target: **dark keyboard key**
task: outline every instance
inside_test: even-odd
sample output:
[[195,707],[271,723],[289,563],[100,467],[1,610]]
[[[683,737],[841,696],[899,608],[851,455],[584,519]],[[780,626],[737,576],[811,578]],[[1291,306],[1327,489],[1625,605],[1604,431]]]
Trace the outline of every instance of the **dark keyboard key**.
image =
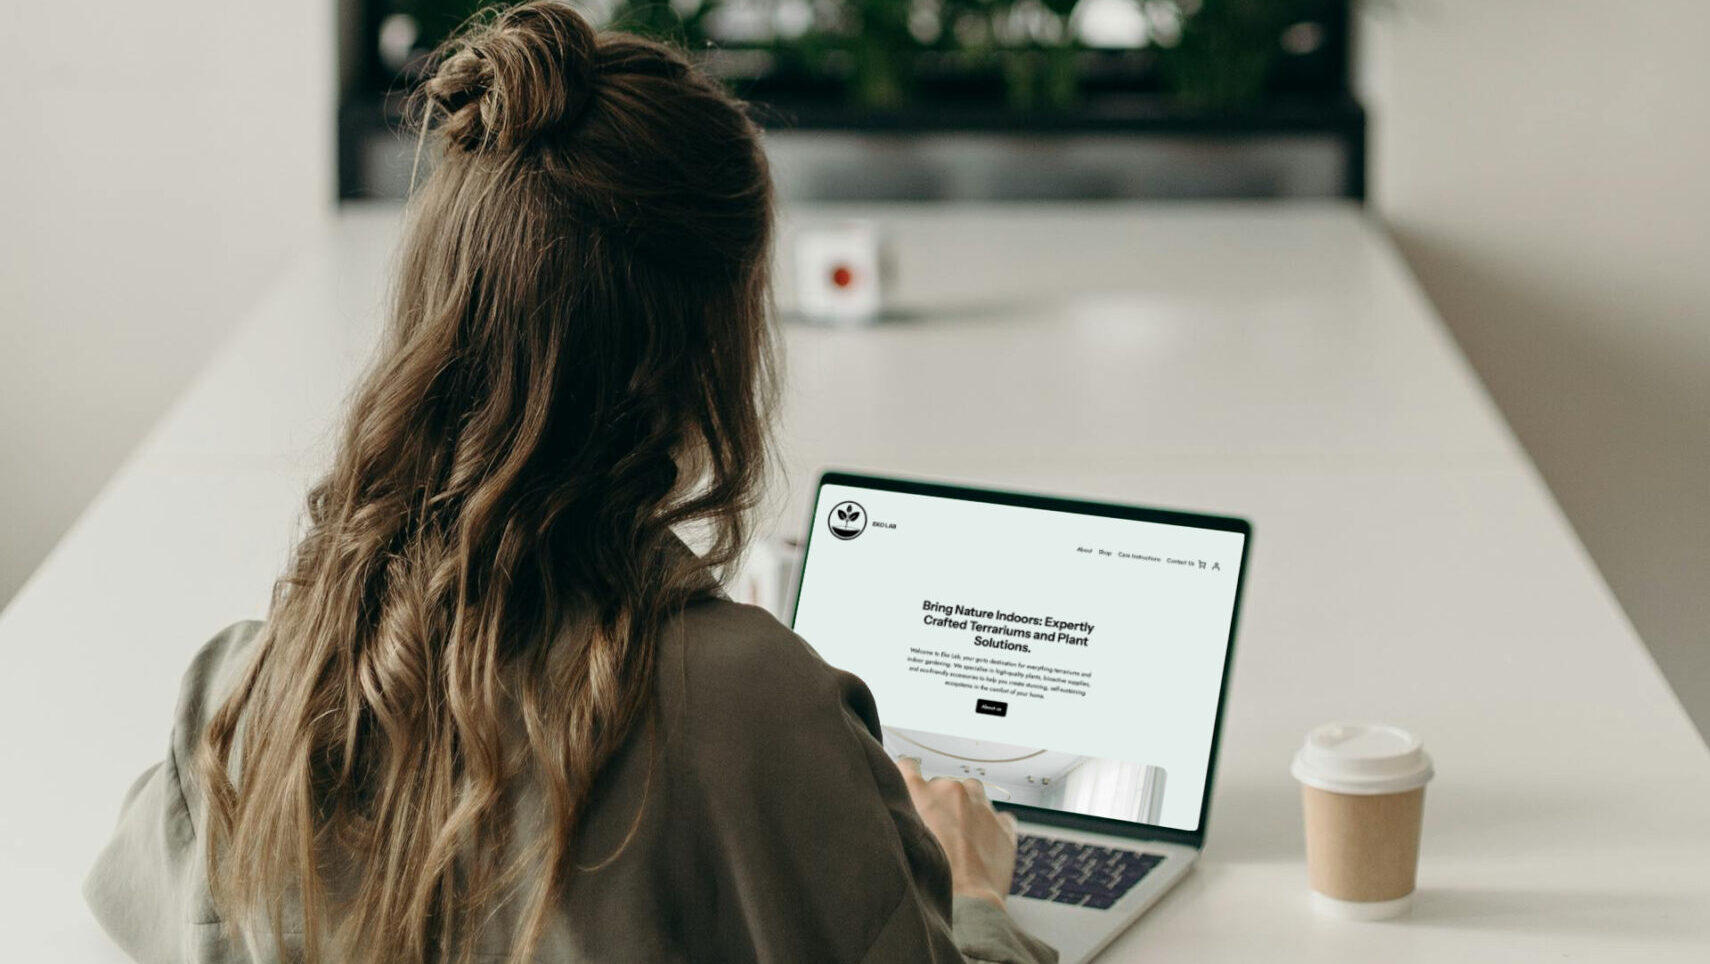
[[1077,843],[1065,840],[1023,835],[1017,841],[1017,871],[1010,890],[1012,895],[1107,910],[1165,858],[1159,855]]

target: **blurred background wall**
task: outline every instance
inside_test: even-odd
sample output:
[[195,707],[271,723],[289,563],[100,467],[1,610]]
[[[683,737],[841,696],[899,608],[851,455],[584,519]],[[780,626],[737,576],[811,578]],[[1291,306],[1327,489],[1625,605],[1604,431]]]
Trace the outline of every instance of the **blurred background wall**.
[[333,1],[258,3],[223,0],[155,0],[142,3],[8,3],[0,37],[0,197],[0,602],[4,604],[253,300],[333,210]]
[[1627,4],[1572,0],[1399,0],[1363,24],[1361,77],[1372,116],[1372,200],[1701,730],[1710,734],[1710,107],[1709,3],[1698,0],[1656,0]]

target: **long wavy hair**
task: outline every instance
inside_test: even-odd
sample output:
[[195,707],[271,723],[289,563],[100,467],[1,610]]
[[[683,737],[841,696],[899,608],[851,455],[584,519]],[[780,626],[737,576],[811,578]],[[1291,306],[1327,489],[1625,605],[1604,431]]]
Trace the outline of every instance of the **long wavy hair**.
[[[772,373],[768,278],[772,223],[771,182],[756,130],[741,105],[669,47],[620,33],[598,33],[568,5],[536,1],[483,14],[438,51],[416,102],[435,168],[412,200],[393,312],[380,358],[355,393],[332,467],[308,495],[306,531],[276,589],[255,657],[202,736],[199,773],[208,793],[208,864],[215,906],[247,942],[271,940],[282,957],[352,961],[465,961],[503,903],[513,961],[527,958],[542,937],[571,872],[578,819],[603,768],[652,715],[657,639],[683,606],[710,594],[740,549],[764,468]],[[548,829],[535,839],[510,840],[518,783],[543,788]],[[301,927],[301,948],[288,953],[284,936]]]

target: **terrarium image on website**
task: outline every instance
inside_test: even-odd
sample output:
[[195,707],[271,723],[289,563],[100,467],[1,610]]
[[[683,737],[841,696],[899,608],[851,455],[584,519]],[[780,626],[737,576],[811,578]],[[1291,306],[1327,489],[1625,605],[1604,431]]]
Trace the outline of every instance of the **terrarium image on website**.
[[1166,772],[1162,767],[1087,756],[1063,751],[966,738],[888,726],[884,728],[884,746],[893,756],[917,759],[925,777],[979,778],[992,800],[1148,824],[1159,823],[1166,785]]

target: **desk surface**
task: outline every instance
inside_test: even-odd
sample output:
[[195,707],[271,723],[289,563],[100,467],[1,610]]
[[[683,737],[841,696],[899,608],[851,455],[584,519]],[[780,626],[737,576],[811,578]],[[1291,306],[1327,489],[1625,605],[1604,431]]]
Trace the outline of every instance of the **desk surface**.
[[[778,528],[795,529],[814,473],[826,463],[1246,514],[1258,529],[1207,849],[1199,868],[1109,951],[1106,960],[1705,960],[1710,921],[1710,757],[1543,486],[1381,232],[1351,206],[1276,205],[799,209],[794,222],[870,214],[884,224],[896,249],[899,318],[863,331],[789,326]],[[304,486],[324,457],[334,412],[371,346],[398,216],[392,208],[356,208],[277,283],[0,617],[0,764],[12,779],[0,809],[0,956],[17,960],[120,960],[83,908],[76,889],[132,776],[163,753],[177,677],[198,644],[231,620],[259,616],[290,543]],[[1320,921],[1307,909],[1296,790],[1286,771],[1292,747],[1309,725],[1339,717],[1386,719],[1421,732],[1439,763],[1427,807],[1420,896],[1412,919],[1383,925]]]

